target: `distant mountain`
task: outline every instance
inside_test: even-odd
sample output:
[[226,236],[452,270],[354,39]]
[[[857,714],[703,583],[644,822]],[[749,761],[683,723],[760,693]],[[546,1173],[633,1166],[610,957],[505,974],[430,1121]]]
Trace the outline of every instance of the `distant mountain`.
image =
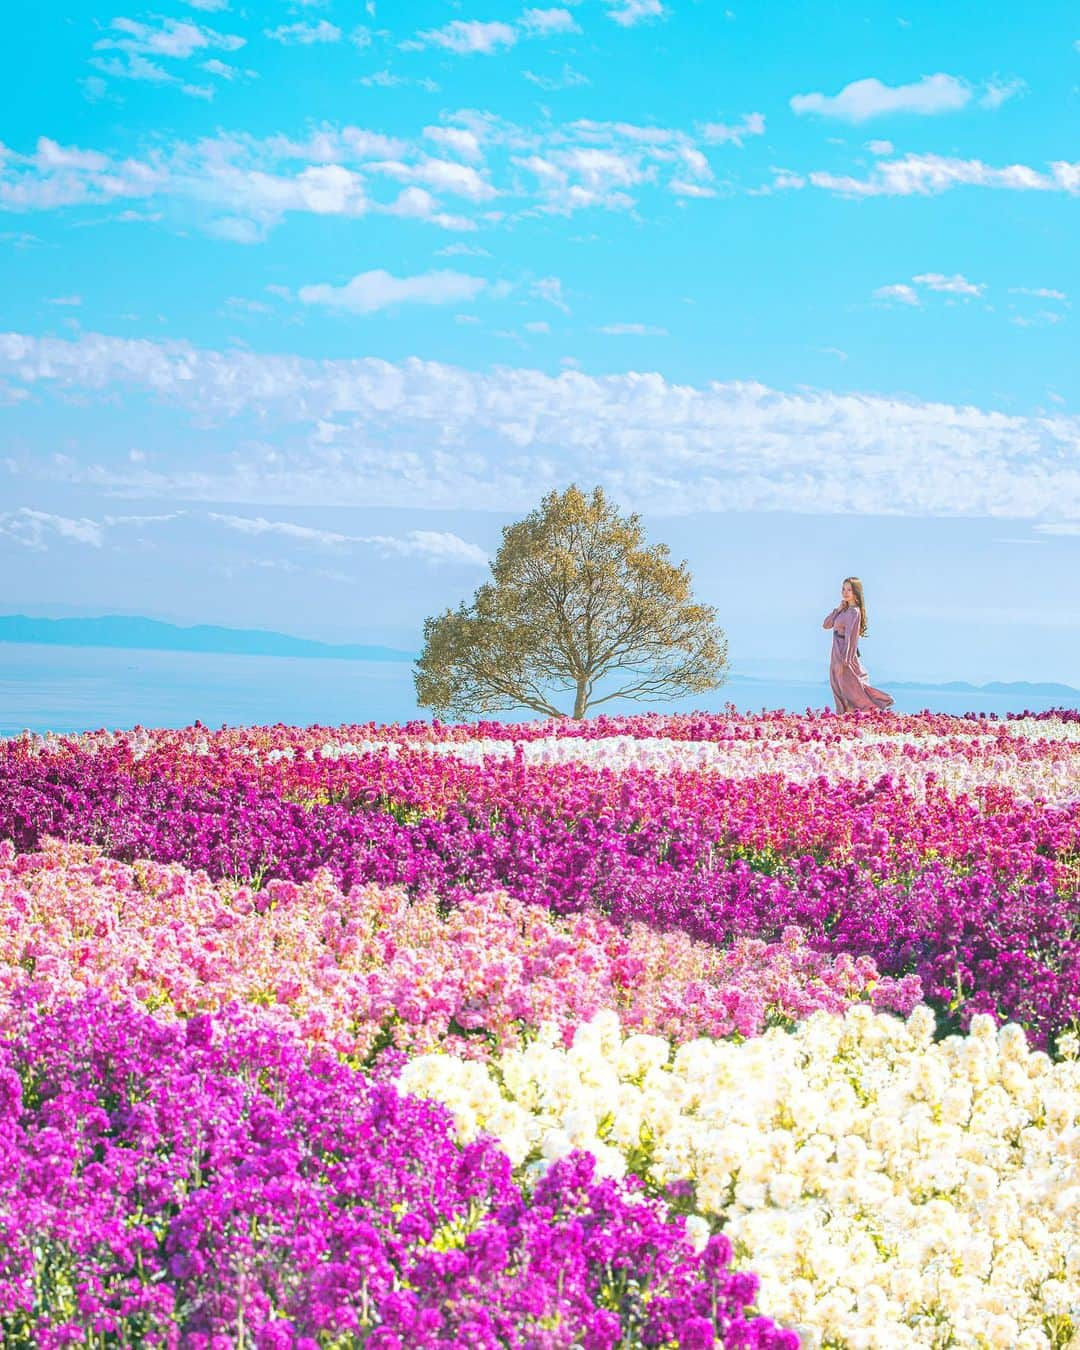
[[[1034,695],[1046,697],[1062,695],[1080,699],[1080,689],[1060,683],[1049,682],[1037,683],[1023,681],[1007,682],[996,681],[980,685],[961,681],[939,682],[900,681],[883,677],[877,682],[889,690],[921,690],[952,693]],[[827,671],[815,680],[793,675],[785,679],[777,676],[731,673],[727,679],[728,684],[792,685],[806,683],[828,685]]]
[[1080,689],[1060,683],[1016,681],[1010,682],[995,681],[980,685],[976,685],[961,681],[933,684],[914,682],[890,681],[888,687],[896,689],[933,689],[943,691],[1006,694],[1029,694],[1043,696],[1065,695],[1070,696],[1080,696]]
[[379,646],[325,643],[264,630],[235,629],[206,625],[183,627],[151,619],[129,616],[53,619],[12,615],[0,617],[0,642],[262,656],[315,658],[378,662],[412,663],[415,653]]
[[[382,646],[330,643],[295,637],[267,630],[249,630],[207,625],[183,626],[138,616],[121,616],[49,618],[9,615],[0,617],[0,642],[62,646],[327,659],[393,663],[413,663],[417,653]],[[942,682],[899,681],[882,678],[880,684],[891,690],[1053,697],[1080,700],[1080,689],[1060,683],[1005,682],[997,681],[981,685],[960,681]],[[774,661],[768,674],[730,673],[728,684],[758,686],[828,685],[826,672],[812,678],[809,671],[796,673],[794,661],[788,674],[780,673],[785,663]]]

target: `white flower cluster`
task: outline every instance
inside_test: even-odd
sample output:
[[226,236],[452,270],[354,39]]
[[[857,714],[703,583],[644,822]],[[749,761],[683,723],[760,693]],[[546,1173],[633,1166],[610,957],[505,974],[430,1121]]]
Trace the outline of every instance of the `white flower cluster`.
[[[764,724],[751,740],[691,741],[662,736],[645,737],[622,733],[600,737],[544,736],[521,741],[483,738],[437,741],[416,737],[352,740],[332,736],[317,749],[323,759],[336,760],[377,753],[396,758],[404,749],[448,756],[476,764],[521,753],[526,764],[582,763],[597,768],[717,773],[733,779],[778,772],[794,783],[809,783],[823,777],[831,783],[862,779],[873,782],[885,774],[904,782],[918,797],[924,792],[926,776],[932,772],[945,790],[958,795],[985,786],[1006,786],[1028,801],[1040,798],[1055,806],[1080,799],[1080,723],[1027,718],[1003,723],[958,722],[948,735],[911,732],[864,732],[836,743],[801,738],[799,722]],[[77,739],[88,754],[128,740],[136,760],[153,748],[149,733],[87,733]],[[315,748],[279,747],[267,751],[248,746],[235,748],[234,753],[269,763],[315,756]],[[45,737],[27,734],[36,753],[61,752],[64,741],[50,734]],[[184,744],[185,754],[208,755],[211,743],[202,735]],[[1028,752],[1033,742],[1059,743],[1059,753],[1033,756]],[[910,747],[921,753],[912,758]]]
[[801,1333],[804,1346],[862,1350],[945,1349],[1080,1350],[1080,1073],[1074,1038],[1066,1038],[1067,1057],[1058,1062],[1029,1048],[1022,1028],[976,1017],[970,1034],[933,1042],[933,1013],[920,1006],[907,1021],[857,1006],[842,1017],[818,1012],[792,1033],[777,1029],[744,1042],[698,1039],[675,1049],[663,1037],[622,1035],[616,1014],[607,1011],[579,1029],[569,1051],[556,1044],[553,1031],[489,1067],[443,1055],[422,1056],[404,1067],[399,1087],[446,1103],[465,1139],[485,1130],[498,1138],[516,1163],[533,1173],[575,1147],[591,1150],[606,1173],[620,1176],[628,1162],[651,1183],[694,1180],[699,1214],[720,1218],[742,1265],[761,1276],[760,1310]]
[[1059,740],[1080,743],[1080,722],[1063,720],[1059,718],[1038,719],[1034,718],[1017,718],[1008,722],[1007,727],[1009,736],[1019,736],[1033,742],[1044,740]]
[[[872,782],[886,774],[907,784],[918,796],[924,791],[927,773],[932,772],[947,792],[969,794],[982,785],[1008,786],[1028,801],[1040,797],[1055,805],[1080,799],[1080,740],[1070,735],[1047,735],[1044,739],[1070,742],[1062,756],[1024,758],[985,736],[959,733],[953,738],[899,734],[869,733],[834,744],[798,740],[781,734],[742,741],[696,741],[624,735],[591,738],[550,736],[519,742],[498,739],[403,743],[410,748],[478,764],[488,759],[512,758],[519,749],[526,764],[581,764],[623,773],[628,769],[717,773],[729,778],[743,778],[769,773],[781,773],[789,782],[810,783],[822,777],[831,783],[862,779]],[[395,757],[402,746],[396,742],[328,742],[319,748],[323,759],[341,758],[381,750]],[[908,746],[937,751],[930,758],[913,759],[905,752]],[[1030,727],[1051,725],[1032,723],[1017,739],[1018,749],[1035,736]],[[954,743],[967,744],[971,753],[948,753]],[[1054,724],[1070,730],[1072,724]],[[284,754],[272,751],[268,759]]]

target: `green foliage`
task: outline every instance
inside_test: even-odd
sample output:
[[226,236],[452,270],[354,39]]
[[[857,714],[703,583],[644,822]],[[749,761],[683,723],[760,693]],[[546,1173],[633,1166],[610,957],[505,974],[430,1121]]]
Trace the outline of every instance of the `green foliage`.
[[[458,718],[526,708],[554,717],[567,716],[551,700],[564,692],[573,693],[573,717],[610,700],[652,702],[720,688],[727,670],[727,643],[713,608],[693,602],[687,564],[673,565],[666,545],[646,546],[639,515],[621,516],[598,486],[589,498],[573,484],[564,493],[551,492],[527,518],[503,529],[503,542],[492,565],[493,580],[477,589],[473,601],[425,621],[425,645],[414,674],[418,704]],[[618,688],[597,697],[597,684],[615,675],[622,681]]]

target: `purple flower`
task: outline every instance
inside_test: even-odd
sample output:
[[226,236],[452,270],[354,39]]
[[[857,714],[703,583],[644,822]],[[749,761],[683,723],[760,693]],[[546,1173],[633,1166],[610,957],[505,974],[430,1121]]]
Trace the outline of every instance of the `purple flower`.
[[[234,1344],[241,1323],[260,1350],[308,1347],[351,1336],[380,1349],[467,1346],[488,1350],[660,1344],[727,1345],[727,1327],[774,1328],[766,1318],[745,1318],[757,1281],[727,1268],[731,1245],[715,1238],[703,1257],[696,1255],[681,1220],[635,1185],[597,1179],[595,1158],[578,1153],[552,1165],[529,1200],[513,1182],[508,1158],[487,1138],[459,1147],[448,1112],[433,1102],[401,1096],[331,1058],[310,1054],[295,1034],[236,1011],[172,1026],[95,994],[42,1009],[26,988],[15,993],[7,1039],[0,1040],[0,1081],[9,1084],[7,1125],[0,1132],[0,1215],[7,1215],[0,1278],[0,1336],[28,1327],[41,1347],[80,1342],[91,1329],[119,1328],[128,1343],[212,1348]],[[77,1312],[58,1324],[49,1311],[64,1286],[77,1289]],[[36,1084],[34,1093],[16,1099],[11,1079]],[[708,1340],[703,1329],[703,1308],[719,1309]]]

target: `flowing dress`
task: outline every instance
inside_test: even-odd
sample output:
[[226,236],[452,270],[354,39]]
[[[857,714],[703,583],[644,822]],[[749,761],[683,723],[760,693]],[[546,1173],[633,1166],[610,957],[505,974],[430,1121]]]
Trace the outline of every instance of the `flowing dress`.
[[829,674],[836,712],[885,710],[895,702],[890,694],[870,686],[868,673],[862,666],[858,649],[858,643],[861,615],[858,606],[850,605],[846,609],[841,606],[834,608],[823,622],[823,628],[833,630],[833,641],[830,661]]

